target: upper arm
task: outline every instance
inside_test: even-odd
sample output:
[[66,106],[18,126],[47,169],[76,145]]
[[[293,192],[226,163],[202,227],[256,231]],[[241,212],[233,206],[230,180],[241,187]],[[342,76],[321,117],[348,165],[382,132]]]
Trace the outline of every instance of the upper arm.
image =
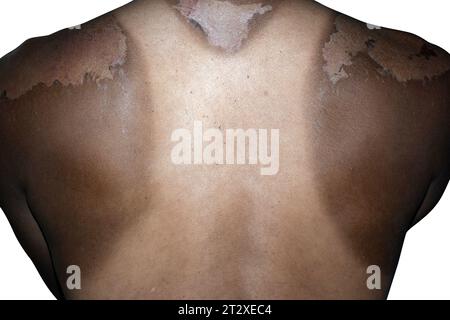
[[24,160],[19,151],[20,147],[17,131],[20,126],[15,123],[15,118],[10,106],[3,96],[0,100],[0,207],[4,212],[19,242],[36,267],[38,271],[52,293],[58,298],[63,298],[54,270],[53,263],[48,245],[44,235],[37,221],[34,217],[27,203],[24,185],[20,175],[21,170],[19,168]]

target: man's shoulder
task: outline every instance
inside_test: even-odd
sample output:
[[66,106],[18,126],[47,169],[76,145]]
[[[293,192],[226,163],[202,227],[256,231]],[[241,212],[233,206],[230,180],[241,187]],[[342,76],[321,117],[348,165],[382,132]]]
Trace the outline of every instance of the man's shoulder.
[[404,83],[416,81],[447,81],[450,69],[450,55],[443,49],[413,34],[368,24],[340,14],[335,18],[335,28],[328,41],[323,48],[323,52],[326,63],[324,68],[331,80],[336,83],[349,76],[345,68],[352,65],[358,57],[367,57],[380,75],[391,77],[397,81]]
[[28,40],[15,50],[0,59],[0,98],[13,100],[17,99],[40,86],[50,87],[57,83],[63,86],[74,86],[81,85],[87,79],[98,81],[104,79],[112,79],[114,69],[125,62],[127,50],[126,36],[112,13],[108,14],[82,25],[60,31],[51,35]]

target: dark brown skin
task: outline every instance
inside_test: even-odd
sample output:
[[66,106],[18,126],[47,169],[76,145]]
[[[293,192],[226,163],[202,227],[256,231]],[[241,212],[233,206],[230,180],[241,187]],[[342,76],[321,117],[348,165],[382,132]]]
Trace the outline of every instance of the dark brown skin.
[[[192,27],[167,1],[138,1],[119,9],[76,30],[60,32],[52,36],[31,40],[0,61],[0,150],[0,203],[20,242],[57,298],[81,299],[386,299],[406,232],[435,206],[450,179],[450,78],[448,53],[410,34],[383,29],[367,35],[363,23],[344,17],[312,1],[274,1],[274,10],[253,22],[249,37],[239,51],[230,55],[210,45],[200,29]],[[255,166],[175,166],[170,160],[172,130],[192,127],[192,120],[203,120],[205,127],[236,128],[280,128],[280,172],[274,176],[261,176]],[[339,65],[345,42],[329,43],[336,32],[355,33],[363,39],[377,38],[352,56],[351,63],[343,66],[348,76],[333,82],[323,68],[333,56]],[[68,290],[65,285],[68,265],[79,265],[82,271],[82,290]],[[382,272],[382,290],[369,290],[366,285],[367,266],[379,265]],[[119,46],[126,40],[126,57]]]

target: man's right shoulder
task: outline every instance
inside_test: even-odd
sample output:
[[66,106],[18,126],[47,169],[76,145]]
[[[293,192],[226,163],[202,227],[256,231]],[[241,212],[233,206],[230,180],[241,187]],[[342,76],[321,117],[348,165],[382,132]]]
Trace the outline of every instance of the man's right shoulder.
[[324,69],[332,81],[336,83],[349,77],[344,68],[360,56],[365,56],[374,63],[377,73],[392,78],[397,81],[404,83],[438,80],[450,71],[450,55],[444,50],[415,35],[409,33],[367,24],[341,14],[336,17],[335,24],[335,31],[331,35],[323,50],[324,57],[327,63]]

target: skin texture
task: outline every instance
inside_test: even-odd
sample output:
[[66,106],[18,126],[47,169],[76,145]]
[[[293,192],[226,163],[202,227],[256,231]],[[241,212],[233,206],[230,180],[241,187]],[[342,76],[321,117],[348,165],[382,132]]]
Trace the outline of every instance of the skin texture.
[[[0,61],[0,203],[24,247],[55,296],[68,299],[385,299],[388,293],[406,232],[435,206],[449,179],[449,122],[450,118],[449,55],[413,35],[385,29],[368,29],[366,24],[346,17],[311,1],[271,1],[272,10],[250,22],[248,36],[233,53],[210,44],[204,30],[193,25],[176,7],[177,1],[137,1],[73,30],[65,30],[48,37],[30,40]],[[172,130],[191,127],[194,120],[201,120],[207,128],[280,128],[280,171],[276,176],[262,177],[254,166],[175,166],[170,160]],[[82,290],[66,289],[66,267],[76,264],[82,269]],[[382,290],[368,290],[366,269],[371,265],[381,266]],[[250,1],[232,1],[237,6]]]
[[236,5],[225,1],[209,0],[182,0],[175,8],[192,23],[202,29],[210,43],[214,46],[221,48],[230,53],[238,51],[241,46],[243,41],[248,37],[250,22],[258,16],[267,13],[273,9],[270,5],[264,6],[260,4],[252,4]]

